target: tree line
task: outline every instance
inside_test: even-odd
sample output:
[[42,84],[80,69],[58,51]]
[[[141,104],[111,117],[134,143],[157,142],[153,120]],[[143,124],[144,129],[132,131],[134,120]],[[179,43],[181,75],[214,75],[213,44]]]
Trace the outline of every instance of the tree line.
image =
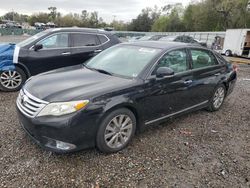
[[12,20],[19,22],[28,22],[31,26],[36,22],[43,22],[41,23],[54,22],[59,27],[70,27],[74,26],[83,27],[99,28],[108,27],[112,27],[116,30],[133,31],[142,31],[147,32],[151,31],[160,32],[173,32],[196,31],[223,31],[229,28],[245,28],[250,27],[250,7],[249,0],[204,0],[200,1],[195,1],[191,3],[186,7],[183,7],[180,3],[168,5],[161,7],[148,7],[142,10],[140,14],[134,19],[127,23],[120,21],[114,20],[110,23],[104,22],[103,18],[98,16],[98,12],[88,12],[87,10],[83,10],[81,14],[75,13],[71,13],[64,15],[57,11],[57,7],[48,7],[49,13],[42,12],[28,16],[28,15],[19,14],[15,12],[10,12],[1,17],[3,18],[1,19]]

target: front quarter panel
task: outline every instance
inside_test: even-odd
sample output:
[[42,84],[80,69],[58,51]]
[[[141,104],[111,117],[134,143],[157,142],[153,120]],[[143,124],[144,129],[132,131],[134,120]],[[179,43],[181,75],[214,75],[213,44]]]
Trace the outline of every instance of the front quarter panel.
[[90,110],[94,110],[98,111],[101,115],[100,116],[99,124],[101,121],[105,115],[114,110],[118,108],[127,108],[131,110],[135,115],[139,123],[143,122],[143,116],[142,111],[143,105],[142,107],[144,96],[144,94],[142,86],[142,81],[138,81],[136,84],[128,88],[120,89],[121,90],[111,92],[107,94],[103,95],[97,97],[92,100],[91,101],[92,104],[87,108]]

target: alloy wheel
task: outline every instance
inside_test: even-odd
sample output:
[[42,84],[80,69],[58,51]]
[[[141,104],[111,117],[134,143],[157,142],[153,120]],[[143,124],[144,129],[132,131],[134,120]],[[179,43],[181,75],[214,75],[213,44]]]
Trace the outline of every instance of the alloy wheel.
[[131,119],[128,115],[119,115],[115,117],[114,117],[109,123],[106,128],[104,134],[106,144],[111,148],[116,149],[122,147],[127,143],[130,138],[132,134],[133,128],[133,123]]
[[20,86],[22,82],[22,78],[21,74],[16,71],[12,70],[14,71],[8,70],[10,71],[5,71],[1,73],[0,77],[0,81],[2,86],[8,89],[14,89]]
[[225,92],[224,88],[220,87],[216,90],[213,100],[213,104],[216,109],[220,108],[220,107],[222,104],[224,100],[225,96]]

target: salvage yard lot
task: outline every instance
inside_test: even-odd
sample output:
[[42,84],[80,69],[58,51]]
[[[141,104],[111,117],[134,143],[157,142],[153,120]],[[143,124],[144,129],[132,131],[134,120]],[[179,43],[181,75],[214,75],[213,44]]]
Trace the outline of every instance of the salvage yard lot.
[[15,110],[15,101],[18,93],[0,93],[0,187],[90,187],[96,184],[102,187],[207,187],[250,187],[250,181],[250,66],[246,65],[241,65],[237,85],[234,91],[226,100],[221,110],[217,112],[211,113],[203,110],[171,120],[163,125],[153,126],[148,127],[144,132],[135,137],[129,147],[118,153],[109,155],[102,154],[94,149],[66,155],[60,155],[49,152],[42,149],[31,141],[21,128],[18,122]]

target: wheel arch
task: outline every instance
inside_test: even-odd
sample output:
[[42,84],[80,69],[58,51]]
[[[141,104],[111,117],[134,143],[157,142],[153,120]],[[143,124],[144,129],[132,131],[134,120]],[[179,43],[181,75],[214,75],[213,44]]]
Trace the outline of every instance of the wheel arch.
[[19,63],[15,64],[15,66],[23,70],[27,77],[27,80],[31,75],[31,74],[27,67],[22,63]]
[[221,83],[225,86],[226,90],[226,94],[227,94],[229,87],[229,83],[225,81],[224,81]]
[[105,111],[100,121],[102,121],[107,115],[113,111],[118,109],[125,108],[131,111],[134,115],[136,119],[136,132],[141,130],[142,126],[142,120],[139,114],[139,112],[137,108],[135,107],[133,103],[125,102],[123,103],[115,104],[105,109]]

